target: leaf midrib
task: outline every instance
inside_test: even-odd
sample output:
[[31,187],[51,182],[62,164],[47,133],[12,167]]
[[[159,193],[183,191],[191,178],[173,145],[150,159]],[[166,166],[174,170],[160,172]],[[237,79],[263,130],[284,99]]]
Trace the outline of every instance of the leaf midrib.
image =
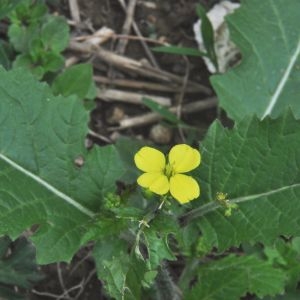
[[297,59],[300,53],[300,41],[299,39],[297,46],[290,59],[290,61],[281,78],[264,112],[262,116],[261,120],[271,113],[278,100],[281,93],[284,88],[285,85],[289,78],[289,76],[293,68],[297,61]]
[[6,156],[0,153],[0,159],[4,161],[14,168],[21,172],[28,177],[29,177],[60,198],[66,202],[74,207],[82,213],[92,218],[96,215],[90,210],[79,203],[74,199],[59,190],[46,181],[36,175],[28,170],[27,170]]
[[[181,216],[181,219],[188,220],[192,220],[203,216],[216,210],[222,206],[223,205],[216,201],[211,201],[197,208],[192,210]],[[228,199],[228,204],[233,203],[241,203],[257,199],[258,198],[268,196],[287,190],[300,187],[300,183],[296,183],[291,185],[285,186],[265,192],[257,194],[254,194],[246,196],[230,199]]]

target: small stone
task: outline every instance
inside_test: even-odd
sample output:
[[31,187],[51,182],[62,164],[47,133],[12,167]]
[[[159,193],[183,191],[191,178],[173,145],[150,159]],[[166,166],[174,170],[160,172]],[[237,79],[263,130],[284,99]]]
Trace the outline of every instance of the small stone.
[[125,116],[125,114],[124,110],[120,107],[115,105],[111,111],[109,111],[107,118],[107,122],[112,125],[114,124],[118,124]]
[[171,141],[173,134],[173,133],[172,129],[168,127],[161,124],[157,124],[151,127],[149,136],[153,141],[154,142],[160,144],[169,144]]

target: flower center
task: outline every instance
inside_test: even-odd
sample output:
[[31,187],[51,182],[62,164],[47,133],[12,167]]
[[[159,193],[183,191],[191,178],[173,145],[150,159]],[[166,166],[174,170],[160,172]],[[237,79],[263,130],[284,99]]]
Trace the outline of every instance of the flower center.
[[168,163],[165,168],[164,173],[168,178],[169,178],[174,175],[173,172],[174,174],[173,166],[169,163]]

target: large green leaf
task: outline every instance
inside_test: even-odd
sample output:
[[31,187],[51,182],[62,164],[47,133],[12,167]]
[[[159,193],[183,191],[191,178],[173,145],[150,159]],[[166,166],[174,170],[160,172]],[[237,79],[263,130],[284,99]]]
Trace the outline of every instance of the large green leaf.
[[[283,116],[275,120],[268,118],[261,122],[256,117],[248,118],[238,124],[231,130],[223,128],[217,121],[212,125],[202,145],[201,150],[203,160],[196,173],[202,189],[200,200],[194,201],[193,206],[197,207],[185,216],[186,220],[197,218],[197,222],[203,234],[203,239],[210,247],[215,246],[221,250],[226,249],[231,246],[238,245],[244,241],[252,242],[261,241],[267,244],[274,240],[279,235],[299,235],[300,225],[300,149],[299,145],[300,137],[300,121],[296,121],[290,112],[286,112]],[[238,204],[238,209],[232,211],[232,216],[228,217],[224,215],[225,210],[216,200],[218,192],[228,193],[229,204]]]
[[[123,174],[123,168],[117,152],[113,146],[104,147],[87,151],[84,146],[84,140],[87,129],[88,115],[80,101],[75,98],[54,97],[47,85],[38,83],[28,72],[22,69],[18,69],[8,72],[0,69],[0,214],[0,234],[7,234],[15,238],[25,229],[34,224],[39,224],[38,231],[33,237],[37,250],[38,262],[45,263],[62,260],[69,261],[74,253],[81,245],[81,239],[86,230],[86,226],[100,209],[102,200],[106,194],[115,190],[115,181]],[[77,160],[84,164],[79,166]]]
[[199,277],[200,281],[190,292],[185,299],[190,300],[222,300],[227,299],[234,300],[238,300],[248,292],[256,295],[260,297],[268,295],[274,295],[284,292],[285,274],[280,270],[274,268],[266,262],[259,259],[254,256],[237,257],[232,255],[199,268]]
[[242,61],[238,66],[224,75],[212,76],[212,83],[219,97],[220,104],[232,119],[241,120],[244,116],[254,113],[263,118],[268,115],[276,117],[289,106],[293,108],[296,118],[300,117],[299,95],[300,91],[300,12],[300,0],[292,0],[288,1],[282,0],[244,0],[240,9],[227,19],[232,39],[240,49],[242,53]]

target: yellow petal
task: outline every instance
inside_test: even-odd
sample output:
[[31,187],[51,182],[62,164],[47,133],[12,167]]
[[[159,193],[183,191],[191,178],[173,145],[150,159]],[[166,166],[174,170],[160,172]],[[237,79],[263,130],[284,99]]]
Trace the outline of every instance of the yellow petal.
[[201,160],[201,156],[199,151],[185,144],[180,144],[173,147],[172,148],[169,153],[169,162],[173,170],[173,174],[179,173],[183,173],[188,172],[194,169],[199,165]]
[[199,197],[200,193],[200,188],[196,180],[190,176],[185,175],[181,174],[175,174],[177,175],[171,177],[170,180],[170,192],[173,197],[182,204],[186,203],[190,201]]
[[148,188],[153,192],[160,195],[166,194],[169,190],[169,182],[167,177],[161,173],[145,173],[138,177],[137,181],[139,185],[145,188]]
[[163,153],[158,150],[154,148],[148,147],[143,147],[135,154],[134,159],[137,168],[145,172],[163,172],[163,171],[165,167],[165,157]]

